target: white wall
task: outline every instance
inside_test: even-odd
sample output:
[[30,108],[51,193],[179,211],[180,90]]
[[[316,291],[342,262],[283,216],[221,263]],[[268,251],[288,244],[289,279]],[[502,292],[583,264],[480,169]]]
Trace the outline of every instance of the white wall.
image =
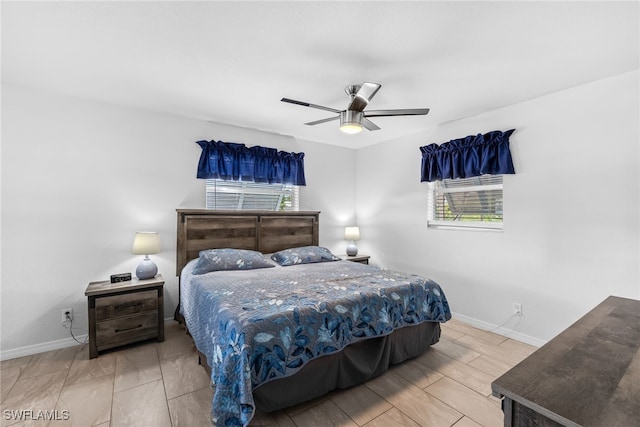
[[[518,338],[538,344],[550,339],[611,294],[640,299],[639,244],[639,75],[637,71],[556,93],[473,117],[442,125],[427,133],[402,138],[360,150],[357,154],[356,210],[362,236],[358,247],[380,265],[426,275],[443,285],[453,311],[466,320],[487,327],[495,327],[508,320],[512,311],[512,302],[523,303],[523,319],[511,319],[503,328],[515,331]],[[499,233],[426,229],[426,183],[420,183],[420,146],[493,130],[506,130],[516,128],[510,140],[517,175],[504,176],[504,231]]]
[[[517,325],[513,318],[505,327],[517,331],[516,337],[534,342],[548,340],[610,294],[640,299],[639,242],[639,128],[638,71],[572,89],[441,126],[427,133],[398,139],[356,151],[263,132],[108,105],[2,85],[2,241],[0,359],[70,344],[68,332],[60,326],[60,309],[73,307],[81,334],[86,333],[86,300],[83,293],[88,281],[107,279],[111,273],[133,271],[140,258],[129,253],[134,232],[140,229],[159,230],[164,250],[153,257],[166,280],[166,317],[170,317],[177,302],[177,280],[175,276],[175,208],[203,208],[204,185],[194,177],[200,149],[194,142],[200,139],[217,139],[306,153],[305,163],[308,186],[301,190],[301,209],[321,210],[321,243],[338,253],[344,251],[343,226],[355,223],[354,211],[361,229],[360,253],[370,253],[376,264],[426,275],[442,284],[456,314],[484,326],[501,325],[511,314],[511,302],[522,302],[525,315]],[[502,233],[427,230],[425,185],[419,182],[420,159],[419,146],[481,132],[517,128],[511,139],[517,175],[505,177],[505,225]]]
[[177,279],[175,275],[175,208],[204,208],[204,182],[195,178],[197,162],[201,151],[195,140],[212,139],[275,147],[287,151],[304,152],[308,187],[301,188],[301,210],[321,210],[321,244],[341,251],[343,227],[354,221],[354,178],[355,151],[258,131],[86,101],[54,94],[2,85],[2,206],[1,359],[70,344],[69,332],[60,325],[60,310],[73,307],[79,335],[86,334],[87,312],[84,291],[89,281],[106,280],[110,274],[133,271],[141,258],[129,253],[135,230],[152,230],[160,232],[163,253],[152,256],[165,280],[165,317],[172,317],[177,301]]

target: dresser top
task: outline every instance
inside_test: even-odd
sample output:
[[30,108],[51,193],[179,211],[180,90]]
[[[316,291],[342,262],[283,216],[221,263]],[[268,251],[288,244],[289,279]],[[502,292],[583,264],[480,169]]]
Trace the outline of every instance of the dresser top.
[[495,396],[505,396],[528,407],[545,416],[564,425],[595,426],[620,426],[637,425],[640,419],[640,342],[640,301],[610,296],[571,326],[512,369],[493,382],[492,391]]
[[164,284],[164,279],[160,273],[153,278],[144,280],[135,279],[128,281],[113,283],[106,281],[90,282],[85,291],[85,296],[106,295],[128,291],[150,288],[161,286]]

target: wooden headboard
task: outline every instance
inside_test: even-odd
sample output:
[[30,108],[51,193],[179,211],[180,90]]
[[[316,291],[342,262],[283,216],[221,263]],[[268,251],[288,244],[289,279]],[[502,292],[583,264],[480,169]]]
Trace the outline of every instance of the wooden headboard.
[[176,275],[179,276],[182,269],[189,261],[198,257],[200,250],[218,248],[229,248],[254,250],[266,253],[270,253],[289,248],[319,244],[319,212],[315,211],[282,212],[264,211],[220,211],[200,209],[177,209],[177,252]]

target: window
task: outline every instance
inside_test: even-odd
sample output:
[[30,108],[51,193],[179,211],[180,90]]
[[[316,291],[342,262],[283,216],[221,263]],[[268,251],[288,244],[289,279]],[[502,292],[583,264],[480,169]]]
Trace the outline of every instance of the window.
[[299,211],[299,196],[298,186],[287,184],[275,184],[233,181],[227,181],[215,179],[206,179],[206,208],[216,210],[260,210],[283,211]]
[[483,176],[461,179],[448,179],[428,183],[428,227],[446,227],[502,230],[503,219],[503,175],[483,175]]

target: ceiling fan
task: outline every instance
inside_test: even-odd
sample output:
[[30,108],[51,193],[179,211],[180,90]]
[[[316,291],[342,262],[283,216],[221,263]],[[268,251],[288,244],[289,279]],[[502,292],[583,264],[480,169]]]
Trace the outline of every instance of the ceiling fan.
[[286,98],[282,98],[280,101],[328,111],[338,114],[338,116],[323,119],[306,123],[306,125],[315,125],[339,119],[340,121],[340,130],[349,134],[354,134],[360,132],[363,127],[370,131],[380,130],[378,126],[367,118],[372,117],[398,116],[417,115],[425,115],[429,112],[429,108],[417,109],[370,110],[364,111],[371,100],[376,94],[381,87],[381,84],[366,82],[361,85],[350,85],[345,88],[345,92],[350,96],[351,100],[348,106],[345,110],[339,110],[332,108]]

